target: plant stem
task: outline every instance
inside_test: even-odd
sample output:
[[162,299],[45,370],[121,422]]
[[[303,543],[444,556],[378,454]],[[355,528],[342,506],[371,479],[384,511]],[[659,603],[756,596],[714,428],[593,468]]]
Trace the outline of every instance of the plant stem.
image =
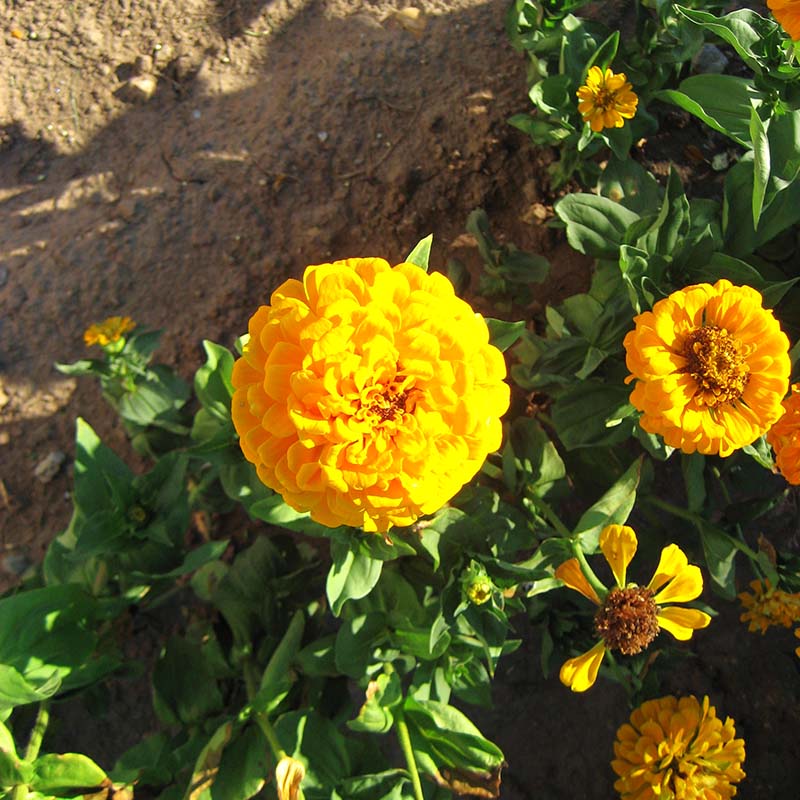
[[415,800],[424,800],[424,797],[419,773],[414,756],[408,727],[403,715],[402,709],[395,712],[395,723],[397,731],[398,740],[404,755],[409,773],[410,773],[414,792]]
[[591,568],[586,559],[581,547],[577,540],[572,540],[572,550],[579,563],[581,571],[589,583],[598,595],[601,601],[604,601],[608,594],[608,589],[597,577]]
[[[25,761],[34,761],[38,756],[44,735],[48,726],[49,720],[49,699],[40,703],[38,711],[25,753],[24,758]],[[19,784],[15,786],[11,795],[11,800],[25,800],[30,792],[30,787],[26,784]]]

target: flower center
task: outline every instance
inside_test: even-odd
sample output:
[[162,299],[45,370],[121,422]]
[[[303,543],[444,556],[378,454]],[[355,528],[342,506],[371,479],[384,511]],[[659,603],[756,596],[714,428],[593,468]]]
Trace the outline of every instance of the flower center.
[[657,616],[657,608],[652,591],[644,587],[633,586],[622,589],[616,588],[610,591],[603,605],[597,613],[594,622],[596,634],[604,640],[609,649],[619,651],[625,655],[631,655],[641,652],[654,640],[659,631]]
[[682,354],[687,360],[687,365],[682,369],[696,381],[700,391],[696,398],[700,402],[712,408],[737,400],[741,397],[749,380],[749,369],[740,343],[723,328],[710,324],[696,329],[688,334],[684,343]]
[[595,105],[605,111],[616,106],[616,95],[603,86],[597,92],[595,99]]
[[381,393],[377,393],[372,396],[369,403],[368,408],[370,414],[374,415],[379,423],[397,419],[406,411],[406,404],[409,394],[406,390],[395,393],[391,388]]

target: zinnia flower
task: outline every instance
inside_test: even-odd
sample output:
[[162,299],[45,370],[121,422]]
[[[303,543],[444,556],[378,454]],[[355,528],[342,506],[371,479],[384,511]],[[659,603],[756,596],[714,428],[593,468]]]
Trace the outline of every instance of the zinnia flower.
[[751,591],[740,593],[738,597],[745,611],[740,616],[741,622],[748,622],[748,631],[753,632],[759,631],[763,635],[769,627],[783,627],[788,628],[800,622],[800,593],[790,593],[772,587],[770,580],[754,580],[749,585]]
[[555,576],[599,606],[594,622],[595,632],[600,641],[586,653],[565,662],[560,671],[560,680],[574,691],[585,691],[593,685],[606,650],[614,650],[626,655],[633,655],[647,648],[662,628],[680,640],[688,640],[694,630],[707,627],[711,617],[703,611],[663,604],[695,600],[701,593],[703,585],[700,568],[688,564],[688,558],[676,544],[663,548],[653,579],[644,587],[625,582],[627,569],[636,551],[638,542],[635,532],[628,526],[613,524],[604,528],[599,539],[600,548],[613,573],[616,584],[602,599],[583,573],[577,557],[566,561],[556,569]]
[[794,41],[800,40],[800,0],[767,0],[767,5],[780,25]]
[[475,475],[488,453],[499,448],[502,432],[499,418],[508,408],[510,394],[503,355],[490,344],[487,323],[456,295],[448,278],[407,263],[392,267],[380,258],[361,258],[307,267],[302,281],[288,280],[271,295],[271,305],[259,308],[249,322],[249,340],[233,371],[232,415],[244,456],[256,466],[260,479],[296,510],[309,511],[313,519],[327,526],[349,525],[384,533],[393,525],[409,525],[422,515],[435,512]]
[[780,472],[789,483],[795,485],[800,484],[800,384],[794,384],[791,388],[791,394],[783,400],[782,405],[784,412],[780,418],[769,430],[766,435],[767,441],[775,452],[776,464]]
[[112,316],[100,323],[92,324],[83,334],[84,341],[87,346],[98,344],[103,347],[117,341],[125,334],[134,329],[136,325],[130,317]]
[[703,283],[680,290],[657,302],[651,310],[634,317],[635,329],[625,336],[626,362],[631,374],[625,381],[637,380],[629,400],[642,413],[640,424],[647,432],[660,434],[667,444],[688,453],[695,452],[725,456],[751,443],[768,430],[783,414],[781,402],[787,391],[790,368],[788,340],[770,310],[763,308],[761,295],[751,287],[736,287],[722,278],[713,285]]
[[668,696],[645,702],[631,713],[630,721],[619,728],[614,746],[615,759],[610,764],[619,778],[613,786],[623,800],[726,800],[737,793],[735,785],[746,776],[741,767],[745,757],[744,739],[737,739],[733,720],[729,716],[724,723],[716,715],[716,710],[705,696],[701,704],[694,696],[683,697]]
[[606,128],[623,127],[625,119],[634,118],[639,98],[632,90],[632,86],[627,80],[625,73],[614,73],[609,69],[602,70],[599,66],[592,66],[586,77],[586,83],[577,90],[576,94],[579,99],[578,108],[585,122],[589,123],[592,131],[598,132]]

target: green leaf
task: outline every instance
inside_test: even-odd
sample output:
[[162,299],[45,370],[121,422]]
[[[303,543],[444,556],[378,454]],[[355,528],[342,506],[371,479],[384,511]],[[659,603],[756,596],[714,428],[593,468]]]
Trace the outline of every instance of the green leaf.
[[709,523],[703,521],[699,526],[700,530],[706,565],[715,587],[723,597],[729,600],[734,600],[737,594],[735,579],[735,558],[738,548],[738,543],[727,533]]
[[230,720],[225,722],[216,729],[198,756],[193,768],[186,791],[183,796],[183,800],[217,800],[213,788],[220,766],[225,748],[231,740],[238,725],[236,721]]
[[374,662],[374,650],[387,638],[386,616],[382,612],[374,611],[367,614],[363,614],[344,622],[336,637],[334,652],[336,667],[342,673],[356,679],[363,677]]
[[611,158],[599,178],[598,186],[601,194],[639,214],[653,211],[659,206],[659,186],[654,177],[637,162],[630,158],[621,159],[617,158]]
[[397,671],[389,674],[382,673],[374,680],[369,683],[365,702],[361,707],[356,718],[347,723],[350,729],[361,732],[380,734],[388,732],[394,724],[394,716],[392,709],[397,707],[403,701],[403,693],[401,681]]
[[639,218],[638,214],[605,197],[582,193],[574,193],[566,196],[557,202],[554,208],[556,213],[566,224],[568,241],[572,247],[582,253],[599,258],[617,258],[627,228]]
[[551,409],[552,419],[559,438],[566,449],[571,450],[583,447],[607,446],[623,441],[630,436],[634,426],[634,410],[629,403],[629,388],[623,385],[614,385],[593,379],[581,382],[559,394]]
[[67,793],[72,794],[77,789],[89,789],[100,786],[107,778],[106,773],[93,761],[84,755],[73,753],[65,754],[47,754],[40,757],[33,763],[33,775],[29,783],[30,787],[35,791],[46,793],[58,794]]
[[761,214],[770,174],[770,151],[766,128],[758,113],[757,108],[751,108],[750,135],[753,147],[754,181],[752,195],[752,214],[754,228],[757,228]]
[[291,664],[299,651],[305,626],[305,615],[301,610],[297,610],[293,616],[283,637],[273,652],[262,675],[258,692],[252,703],[253,707],[259,711],[270,713],[275,709],[286,694],[294,681],[290,669]]
[[381,574],[383,562],[367,556],[354,540],[348,542],[335,539],[331,543],[332,564],[326,581],[326,593],[333,615],[339,616],[345,602],[349,599],[359,599],[366,596],[376,584]]
[[[17,785],[27,784],[31,779],[33,772],[33,765],[29,762],[17,757],[13,749],[9,750],[0,747],[0,791],[5,788],[9,789]],[[12,797],[14,795],[3,793],[1,797],[6,798]]]
[[[223,708],[223,700],[212,669],[199,646],[183,638],[173,637],[153,670],[153,692],[156,711],[166,724],[196,725]],[[190,674],[191,680],[186,679]]]
[[706,497],[706,490],[704,476],[705,456],[696,452],[691,454],[681,453],[681,466],[687,497],[687,508],[693,512],[700,512],[704,505]]
[[433,238],[433,234],[429,234],[416,245],[405,259],[405,263],[410,263],[420,267],[427,272],[429,265],[429,260]]
[[653,97],[677,105],[700,119],[715,130],[728,136],[738,143],[746,147],[751,147],[750,129],[751,111],[754,104],[759,105],[766,99],[764,94],[755,88],[751,80],[730,75],[714,74],[702,74],[688,77],[680,83],[678,90],[662,90],[654,93]]
[[376,773],[344,779],[340,785],[341,796],[342,800],[413,800],[414,795],[411,790],[409,773],[405,770],[399,769],[394,769]]
[[504,352],[518,341],[526,325],[526,321],[509,322],[491,318],[486,318],[486,322],[489,329],[490,339],[491,344]]
[[573,532],[584,551],[590,553],[596,551],[601,531],[608,525],[625,523],[635,503],[637,489],[641,475],[643,457],[639,457],[625,472],[604,495],[581,516]]
[[218,770],[211,786],[210,800],[247,800],[259,794],[267,782],[271,780],[274,767],[274,761],[262,733],[259,728],[252,724],[236,734],[230,742],[225,745]]
[[597,49],[587,63],[584,76],[588,73],[592,66],[597,65],[604,70],[609,67],[616,56],[619,44],[620,32],[616,31],[609,35]]
[[203,340],[203,346],[207,356],[205,364],[196,371],[194,378],[194,388],[198,399],[205,409],[220,420],[225,421],[230,420],[230,411],[233,388],[231,381],[234,360],[233,356],[228,349],[208,340]]

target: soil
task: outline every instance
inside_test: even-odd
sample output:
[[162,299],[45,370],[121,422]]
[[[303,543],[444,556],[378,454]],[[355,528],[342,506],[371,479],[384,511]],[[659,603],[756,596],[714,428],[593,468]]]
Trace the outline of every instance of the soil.
[[[120,455],[140,467],[95,382],[61,376],[52,365],[88,356],[81,337],[86,326],[113,314],[130,315],[141,327],[165,330],[158,357],[189,379],[201,363],[204,337],[231,346],[253,312],[286,277],[299,275],[307,264],[361,255],[400,261],[422,237],[434,232],[432,265],[441,269],[456,257],[476,276],[481,267],[474,240],[464,233],[467,215],[477,207],[486,208],[496,237],[550,258],[554,270],[527,312],[587,288],[588,265],[546,224],[554,199],[547,186],[545,169],[551,158],[505,122],[512,114],[528,110],[524,59],[509,48],[504,30],[505,0],[276,0],[87,0],[81,2],[1,0],[0,61],[5,79],[0,86],[0,511],[2,587],[10,587],[68,523],[75,419],[83,416]],[[524,648],[501,665],[493,709],[478,716],[483,731],[503,747],[509,763],[501,797],[511,800],[599,800],[613,796],[610,760],[614,733],[630,712],[621,689],[602,681],[588,696],[573,696],[553,675],[542,681],[536,634],[521,622]],[[799,685],[790,631],[748,636],[731,609],[696,641],[697,667],[675,679],[674,692],[708,693],[748,739],[748,778],[738,794],[745,800],[794,798],[800,777],[797,755]],[[80,723],[88,754],[103,752],[101,763],[111,767],[106,731],[89,712]],[[54,451],[67,458],[47,483],[36,479],[34,469]],[[136,740],[126,711],[117,722],[128,730],[116,753]]]

